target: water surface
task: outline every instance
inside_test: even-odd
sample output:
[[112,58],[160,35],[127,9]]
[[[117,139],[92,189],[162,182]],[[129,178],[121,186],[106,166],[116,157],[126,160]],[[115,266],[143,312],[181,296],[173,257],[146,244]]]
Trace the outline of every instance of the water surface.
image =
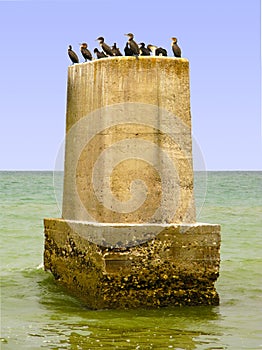
[[[262,172],[207,172],[207,193],[202,211],[198,210],[198,221],[221,224],[222,230],[221,263],[220,276],[216,285],[221,299],[219,307],[173,307],[154,310],[112,310],[94,311],[86,309],[79,301],[71,296],[56,283],[51,275],[42,269],[43,242],[43,217],[61,217],[54,193],[52,172],[0,172],[1,204],[1,306],[2,350],[37,349],[196,349],[200,350],[227,349],[262,349],[261,317],[262,296],[261,292],[262,280],[261,238],[262,198]],[[201,187],[201,176],[200,172],[195,177],[196,191]]]

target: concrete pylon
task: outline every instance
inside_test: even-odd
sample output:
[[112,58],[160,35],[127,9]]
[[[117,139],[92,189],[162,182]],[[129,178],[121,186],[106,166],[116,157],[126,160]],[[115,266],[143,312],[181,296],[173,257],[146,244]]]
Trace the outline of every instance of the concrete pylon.
[[64,185],[62,219],[45,219],[45,242],[44,261],[45,269],[50,270],[57,279],[91,308],[126,308],[174,305],[216,305],[220,301],[214,285],[219,274],[220,250],[220,225],[197,223],[194,200],[189,74],[189,60],[164,57],[117,57],[97,60],[69,67],[68,74],[65,163],[64,170]]

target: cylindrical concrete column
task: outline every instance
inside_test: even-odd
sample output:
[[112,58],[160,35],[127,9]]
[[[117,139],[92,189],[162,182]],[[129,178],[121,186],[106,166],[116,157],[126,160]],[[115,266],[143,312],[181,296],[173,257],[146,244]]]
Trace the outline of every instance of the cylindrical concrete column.
[[63,206],[63,219],[70,220],[107,223],[195,223],[195,209],[193,195],[192,146],[191,131],[189,76],[189,60],[164,57],[117,57],[115,58],[96,60],[85,64],[70,66],[68,72],[65,168]]

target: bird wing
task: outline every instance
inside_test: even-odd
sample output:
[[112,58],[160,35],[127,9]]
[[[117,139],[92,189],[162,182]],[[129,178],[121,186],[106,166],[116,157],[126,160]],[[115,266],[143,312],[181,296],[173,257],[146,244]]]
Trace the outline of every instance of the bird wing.
[[86,56],[91,60],[92,59],[92,55],[90,51],[87,49],[86,50]]
[[80,50],[82,54],[85,59],[92,59],[92,56],[89,50],[85,48],[81,48],[81,50]]
[[177,44],[173,44],[172,47],[173,52],[176,57],[181,57],[181,49],[180,48]]
[[138,44],[133,40],[130,40],[129,43],[130,48],[135,55],[139,55],[140,52]]
[[68,51],[69,56],[74,63],[79,63],[79,60],[77,55],[73,50],[69,50],[71,51]]
[[114,54],[112,50],[109,45],[108,45],[105,43],[104,42],[101,46],[104,52],[109,55],[111,56],[115,55]]

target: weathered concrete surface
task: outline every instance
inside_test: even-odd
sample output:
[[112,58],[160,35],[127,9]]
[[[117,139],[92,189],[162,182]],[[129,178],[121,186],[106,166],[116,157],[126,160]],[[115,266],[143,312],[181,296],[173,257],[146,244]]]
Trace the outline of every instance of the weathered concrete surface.
[[219,298],[214,286],[219,273],[220,225],[196,224],[193,185],[192,150],[189,80],[189,64],[187,60],[165,57],[119,57],[98,60],[69,67],[68,74],[66,141],[62,219],[45,219],[45,240],[44,265],[46,270],[50,270],[58,281],[80,298],[89,308],[119,308],[152,307],[171,305],[218,305]]
[[137,59],[134,57],[110,57],[112,58],[101,59],[86,63],[73,65],[68,68],[68,83],[67,92],[68,96],[67,105],[67,114],[66,127],[67,131],[79,120],[95,110],[115,104],[126,102],[133,102],[146,103],[158,106],[165,109],[181,119],[184,123],[191,127],[190,101],[189,72],[189,61],[183,58],[179,59],[168,57],[140,57]]
[[141,223],[145,222],[166,223],[195,222],[195,209],[193,191],[192,148],[189,84],[189,62],[185,59],[178,59],[166,57],[116,57],[70,66],[68,72],[65,172],[63,206],[63,218],[72,220],[120,223]]
[[[126,248],[111,249],[92,243],[72,229],[71,222],[60,219],[45,219],[45,243],[44,264],[46,269],[51,271],[57,280],[75,295],[79,297],[87,307],[94,309],[113,308],[159,307],[170,305],[216,305],[220,302],[214,284],[219,274],[220,225],[196,224],[181,225],[177,224],[162,226],[162,231],[154,238],[138,246]],[[103,225],[103,230],[109,230],[114,224]],[[96,224],[92,223],[91,225],[95,231]],[[153,228],[148,225],[148,231]],[[97,224],[99,231],[101,226]]]

